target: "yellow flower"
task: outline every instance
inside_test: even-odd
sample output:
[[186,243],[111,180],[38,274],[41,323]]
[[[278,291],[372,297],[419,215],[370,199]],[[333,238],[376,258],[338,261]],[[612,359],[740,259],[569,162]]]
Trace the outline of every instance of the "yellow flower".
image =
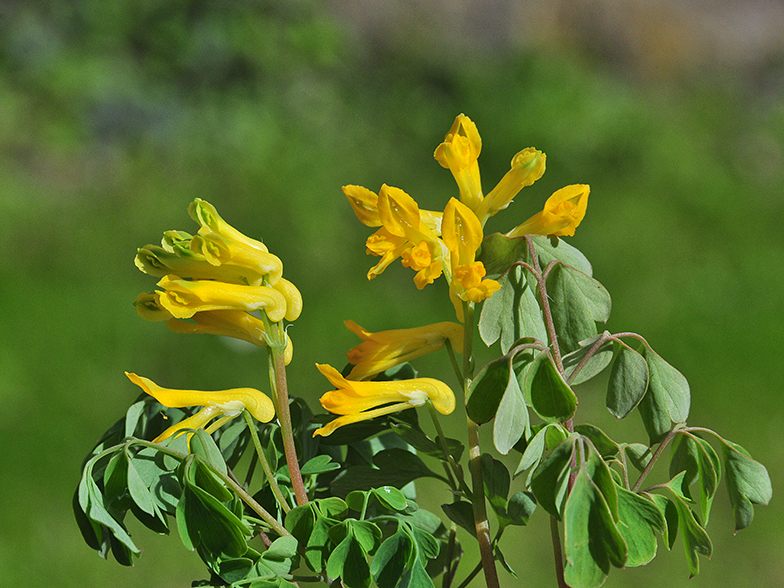
[[445,139],[434,152],[434,156],[441,165],[451,171],[459,188],[461,201],[473,210],[477,210],[483,198],[479,168],[477,160],[481,151],[481,139],[475,124],[466,115],[460,114],[456,118]]
[[489,297],[501,287],[495,280],[482,280],[486,272],[482,263],[475,260],[476,252],[482,243],[483,235],[481,223],[471,209],[461,202],[452,197],[444,210],[442,226],[442,238],[450,253],[450,260],[452,272],[450,286],[450,296],[460,321],[464,321],[462,301],[477,303]]
[[314,432],[314,436],[319,435],[328,436],[336,429],[345,425],[400,411],[405,409],[423,405],[429,400],[441,414],[449,414],[455,409],[455,398],[451,389],[443,382],[430,378],[421,378],[405,380],[377,382],[356,382],[345,380],[333,366],[317,364],[317,369],[338,389],[325,393],[320,400],[322,406],[328,411],[340,416]]
[[288,321],[292,322],[299,317],[303,307],[303,303],[301,294],[291,281],[281,278],[271,286],[284,297],[286,304],[286,312],[284,318]]
[[206,280],[189,281],[170,275],[160,280],[157,285],[164,290],[155,292],[157,305],[170,312],[174,318],[189,318],[198,312],[213,310],[237,310],[252,311],[264,309],[272,322],[278,322],[285,317],[287,310],[286,300],[283,294],[271,287],[238,285]]
[[526,235],[573,236],[576,228],[585,216],[590,189],[589,185],[569,185],[555,192],[546,202],[544,209],[505,235],[509,237],[520,237]]
[[[135,264],[142,272],[158,277],[174,274],[184,278],[201,279],[210,279],[239,284],[260,285],[265,277],[272,283],[279,279],[282,272],[282,265],[279,259],[271,254],[255,250],[256,255],[243,266],[237,258],[231,260],[239,263],[214,263],[195,249],[183,247],[183,240],[170,250],[153,245],[147,245],[137,250]],[[201,237],[192,237],[191,244],[200,242]]]
[[[240,339],[261,347],[266,347],[268,343],[264,322],[259,318],[244,311],[236,310],[216,310],[195,313],[191,318],[193,322],[180,320],[173,318],[167,319],[167,326],[176,333],[212,334]],[[290,338],[286,334],[286,347],[284,353],[284,360],[286,365],[290,364],[293,354],[293,347]]]
[[545,170],[546,157],[544,153],[533,148],[526,148],[515,155],[511,163],[511,169],[504,176],[490,193],[483,200],[475,212],[482,224],[491,216],[506,208],[521,189],[532,184],[542,176]]
[[200,224],[199,235],[205,235],[216,234],[223,238],[226,243],[232,244],[238,247],[241,246],[249,247],[264,252],[268,252],[268,248],[261,242],[248,237],[227,223],[222,219],[213,205],[201,199],[197,198],[190,204],[188,211],[191,218]]
[[344,322],[347,328],[364,341],[350,350],[347,354],[348,361],[355,366],[347,378],[353,380],[363,380],[368,379],[390,368],[443,348],[448,339],[455,351],[462,352],[463,342],[463,327],[457,323],[443,322],[416,328],[392,330],[372,333],[350,320]]
[[155,322],[167,321],[173,318],[172,314],[167,310],[159,305],[158,298],[155,293],[140,293],[134,301],[134,305],[139,316],[145,320]]
[[343,192],[349,201],[356,215],[361,222],[367,226],[372,227],[378,227],[382,225],[378,210],[378,195],[370,190],[361,186],[351,185],[347,185],[342,187]]
[[[199,254],[209,265],[227,269],[227,273],[233,269],[245,277],[241,282],[251,285],[261,285],[265,277],[270,285],[274,285],[282,276],[282,262],[278,257],[270,253],[250,246],[245,243],[227,239],[215,233],[202,234],[200,229],[200,234],[193,237],[190,243],[190,247],[193,252]],[[248,276],[242,274],[243,270],[253,270]],[[219,275],[217,279],[225,279]],[[202,277],[200,276],[186,276],[190,277]]]
[[444,249],[438,237],[436,224],[440,219],[438,214],[420,210],[413,198],[399,188],[383,185],[378,195],[377,203],[378,217],[382,225],[366,242],[367,252],[382,258],[368,273],[368,279],[372,279],[384,271],[389,264],[399,257],[402,257],[402,264],[418,272],[414,279],[415,283],[419,289],[432,282],[440,276],[443,270],[442,262]]
[[247,409],[253,417],[262,422],[269,422],[275,415],[273,402],[260,391],[252,388],[241,388],[219,391],[205,391],[168,389],[159,386],[147,378],[126,372],[128,378],[163,405],[172,408],[181,408],[193,406],[205,407],[199,412],[170,427],[152,441],[158,443],[185,429],[195,429],[204,428],[213,418],[222,417],[206,430],[212,432]]

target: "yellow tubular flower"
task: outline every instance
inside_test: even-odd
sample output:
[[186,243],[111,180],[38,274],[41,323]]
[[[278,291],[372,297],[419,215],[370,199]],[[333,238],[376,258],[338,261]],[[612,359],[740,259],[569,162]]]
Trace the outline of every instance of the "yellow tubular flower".
[[156,322],[167,321],[173,318],[171,313],[167,310],[159,305],[158,298],[155,293],[140,293],[134,302],[137,313],[142,318],[147,321]]
[[202,256],[207,263],[213,266],[241,272],[244,270],[246,275],[244,282],[250,285],[260,285],[265,277],[271,286],[281,278],[283,269],[281,260],[276,256],[270,253],[250,246],[246,243],[227,239],[217,234],[205,232],[201,228],[198,234],[191,239],[190,247],[193,252]]
[[371,333],[354,322],[349,320],[344,322],[347,328],[364,341],[350,350],[347,354],[348,361],[355,366],[347,378],[351,380],[364,380],[369,379],[390,368],[443,348],[448,339],[456,352],[462,352],[463,342],[463,327],[457,323],[443,322],[417,328],[393,330]]
[[317,364],[317,369],[338,389],[325,393],[320,400],[322,406],[328,411],[341,416],[315,431],[314,435],[328,436],[336,429],[347,424],[363,421],[409,408],[423,405],[429,400],[441,414],[449,414],[455,409],[455,398],[451,389],[443,382],[430,378],[421,378],[406,380],[379,382],[352,382],[343,378],[333,366]]
[[545,170],[546,157],[544,153],[533,148],[526,148],[515,155],[511,163],[511,169],[504,176],[498,184],[484,199],[476,211],[477,216],[483,224],[489,217],[506,208],[521,189],[532,184],[542,176]]
[[444,142],[439,145],[434,153],[435,159],[445,168],[451,171],[459,188],[461,201],[473,210],[477,210],[483,200],[479,168],[477,160],[481,151],[481,139],[475,124],[465,115],[459,114],[446,136]]
[[269,422],[274,416],[274,405],[268,397],[258,390],[250,388],[241,388],[219,391],[207,391],[168,389],[159,386],[147,378],[126,372],[126,376],[134,383],[165,406],[173,408],[181,408],[193,406],[204,406],[203,410],[168,429],[153,441],[159,442],[169,437],[176,432],[186,428],[202,428],[216,416],[236,417],[246,408],[253,417],[262,422]]
[[589,185],[569,185],[555,192],[546,202],[542,211],[533,216],[505,235],[509,237],[520,237],[526,235],[536,235],[573,236],[576,228],[585,216],[590,189]]
[[189,318],[198,312],[213,310],[236,310],[253,311],[262,309],[266,311],[271,322],[278,322],[283,319],[287,311],[285,298],[279,291],[273,288],[261,286],[250,286],[231,284],[206,280],[189,281],[180,279],[176,276],[170,275],[159,281],[157,285],[164,289],[155,293],[157,305],[169,311],[174,318]]
[[[213,311],[198,312],[190,318],[195,322],[190,322],[171,318],[167,321],[167,325],[173,332],[188,334],[210,334],[230,337],[246,341],[260,347],[267,347],[266,334],[264,328],[264,322],[259,318],[246,312],[237,310],[217,310]],[[286,334],[286,341],[287,345],[284,354],[285,365],[289,364],[293,356],[293,347],[290,338]]]
[[[137,250],[135,265],[144,273],[158,277],[174,274],[184,278],[201,279],[212,279],[232,283],[241,284],[260,285],[263,279],[268,273],[276,271],[279,277],[280,272],[269,266],[264,266],[258,263],[250,266],[242,266],[238,264],[213,264],[202,254],[180,246],[175,247],[172,251],[153,245],[147,245]],[[257,252],[261,255],[275,258],[280,266],[280,261],[269,253]],[[199,239],[197,235],[193,240]]]
[[347,185],[342,187],[343,192],[347,198],[360,222],[370,227],[378,227],[382,225],[378,209],[378,195],[370,190],[361,186],[353,185]]
[[299,317],[303,307],[303,303],[301,294],[294,284],[284,278],[280,278],[272,287],[279,292],[284,298],[286,302],[286,310],[285,319],[290,322],[295,320]]
[[197,198],[190,204],[188,211],[191,218],[200,224],[201,228],[199,232],[202,235],[214,233],[224,238],[227,242],[244,245],[264,252],[268,252],[268,248],[261,242],[248,237],[227,223],[222,219],[213,205],[201,199]]
[[461,300],[476,303],[488,298],[501,287],[495,280],[482,280],[486,272],[482,263],[475,260],[476,251],[482,243],[483,235],[481,223],[471,209],[453,197],[445,207],[442,224],[442,239],[449,250],[452,272],[450,287],[450,296],[460,322],[464,320]]

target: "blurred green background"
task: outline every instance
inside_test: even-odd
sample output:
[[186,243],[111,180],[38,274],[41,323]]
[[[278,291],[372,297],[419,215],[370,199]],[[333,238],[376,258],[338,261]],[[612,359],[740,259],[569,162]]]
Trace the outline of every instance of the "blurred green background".
[[[587,1],[528,4],[507,0],[325,1],[76,1],[0,2],[0,295],[0,432],[3,490],[0,500],[0,586],[186,586],[205,575],[197,556],[184,550],[178,539],[131,527],[144,554],[130,570],[100,559],[81,541],[69,505],[84,454],[138,393],[122,373],[130,369],[168,386],[215,388],[263,384],[262,355],[237,349],[215,338],[177,335],[137,317],[131,301],[155,283],[132,265],[135,248],[159,240],[164,229],[194,230],[186,206],[195,197],[207,198],[238,229],[265,240],[304,295],[305,310],[290,332],[296,348],[289,375],[294,393],[313,401],[328,388],[312,366],[317,361],[339,365],[356,340],[341,324],[349,317],[372,330],[413,326],[453,318],[443,281],[418,293],[410,272],[397,264],[372,283],[364,275],[375,261],[363,252],[368,230],[355,219],[339,187],[352,182],[377,190],[384,181],[407,190],[424,208],[439,209],[457,192],[451,176],[431,156],[457,114],[463,111],[476,122],[485,143],[480,161],[486,191],[503,175],[516,151],[534,145],[548,154],[548,172],[488,226],[488,231],[509,229],[537,211],[551,191],[574,182],[592,186],[588,215],[571,242],[586,254],[615,302],[609,330],[636,330],[687,376],[693,389],[691,424],[709,426],[744,446],[769,468],[777,492],[784,480],[782,334],[784,330],[784,10],[779,2]],[[731,510],[722,487],[709,525],[715,555],[690,582],[680,543],[645,568],[612,572],[606,586],[784,586],[783,513],[776,496],[769,508],[757,508],[753,527],[734,537]],[[504,576],[504,586],[554,586],[547,519],[541,513],[509,540],[506,553],[522,580]],[[583,416],[630,440],[646,441],[636,415],[615,429],[597,388],[581,393]],[[449,376],[439,356],[423,363],[429,374]]]

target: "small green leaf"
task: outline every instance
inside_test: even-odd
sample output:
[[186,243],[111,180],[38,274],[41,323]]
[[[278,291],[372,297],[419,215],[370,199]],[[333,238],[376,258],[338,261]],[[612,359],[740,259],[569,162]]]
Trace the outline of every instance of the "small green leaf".
[[511,370],[511,362],[509,357],[503,356],[492,361],[483,367],[472,382],[469,389],[466,409],[469,416],[475,423],[482,424],[490,421],[495,415],[502,398],[509,385]]
[[328,455],[321,454],[311,459],[302,466],[301,471],[301,475],[315,475],[339,469],[341,467],[339,463],[332,462],[332,458]]
[[671,502],[677,508],[678,523],[690,571],[692,577],[699,573],[699,566],[698,553],[710,558],[712,554],[712,543],[706,531],[695,518],[693,511],[689,507],[678,490],[682,482],[674,479],[666,486],[671,492],[674,498]]
[[497,280],[502,288],[484,302],[478,325],[481,338],[489,346],[499,339],[502,352],[506,353],[519,338],[529,337],[543,342],[547,341],[547,332],[544,322],[541,308],[537,299],[535,282],[524,268],[518,265],[510,268],[508,272]]
[[574,426],[574,431],[589,439],[602,457],[610,457],[620,454],[620,446],[612,440],[607,434],[597,427],[591,424],[586,423]]
[[473,508],[470,502],[460,500],[455,502],[440,505],[449,519],[476,537],[476,531],[474,517]]
[[637,406],[644,396],[648,386],[648,369],[645,359],[637,352],[621,341],[617,341],[615,357],[610,375],[606,400],[607,409],[618,419],[625,418]]
[[565,506],[564,517],[564,548],[566,561],[564,576],[566,583],[573,588],[597,588],[603,584],[610,570],[610,566],[621,567],[625,564],[627,557],[627,546],[616,526],[609,508],[602,492],[592,481],[586,469],[581,468],[575,479],[574,485]]
[[530,436],[530,425],[528,411],[523,394],[516,377],[510,376],[495,416],[493,430],[493,438],[494,444],[499,453],[506,455],[523,436]]
[[685,472],[683,479],[683,494],[687,497],[692,499],[689,486],[698,480],[700,493],[702,519],[707,526],[711,506],[718,484],[721,472],[721,466],[718,456],[715,451],[707,441],[687,433],[677,434],[672,444],[672,455],[670,463],[670,475],[674,476],[681,471]]
[[383,487],[373,489],[372,492],[381,503],[388,509],[402,512],[406,507],[408,503],[406,496],[399,490],[391,486],[381,486]]
[[[594,344],[605,335],[601,334],[579,342],[579,348],[563,356],[563,363],[568,382],[572,387],[586,382],[600,373],[609,365],[613,358],[613,346],[609,341],[604,343],[586,359]],[[583,363],[578,372],[578,366]]]
[[685,422],[688,417],[690,406],[690,392],[689,385],[685,377],[677,370],[665,361],[646,344],[642,349],[646,360],[650,376],[648,391],[640,402],[639,409],[643,422],[652,444],[661,441],[672,428],[674,424]]
[[618,486],[615,484],[608,465],[596,452],[591,451],[584,467],[591,480],[600,491],[604,498],[614,522],[619,521],[617,490]]
[[484,453],[481,457],[482,471],[486,498],[490,503],[494,510],[504,512],[507,505],[507,498],[510,487],[510,475],[504,464],[500,461],[494,459],[490,454]]
[[544,420],[548,422],[564,422],[573,416],[577,405],[577,397],[561,376],[552,359],[548,349],[538,356],[528,372],[524,391],[534,411]]
[[198,429],[190,440],[191,453],[198,455],[217,470],[224,474],[227,474],[227,467],[222,454],[212,437],[204,429]]
[[410,564],[413,551],[413,542],[408,534],[399,530],[383,542],[376,553],[371,564],[371,573],[376,583],[379,588],[396,588],[405,570]]
[[134,460],[128,460],[127,467],[127,480],[129,493],[131,498],[138,507],[147,514],[155,516],[156,512],[156,505],[152,495],[136,469]]
[[722,453],[727,474],[726,483],[735,519],[735,532],[746,528],[752,523],[754,512],[752,504],[767,505],[772,497],[772,486],[767,469],[760,463],[752,459],[748,452],[741,446],[726,440],[722,440]]
[[508,501],[507,512],[510,519],[510,524],[519,526],[526,525],[530,517],[536,509],[537,503],[533,494],[526,491],[519,491],[511,496]]
[[549,263],[555,260],[559,260],[568,266],[570,266],[589,276],[592,276],[592,268],[590,263],[586,257],[577,249],[569,244],[564,240],[556,237],[530,236],[540,260],[540,264],[542,268],[546,267]]
[[617,487],[620,520],[617,527],[628,547],[628,555],[625,567],[635,567],[649,563],[655,557],[657,550],[657,544],[656,535],[664,533],[668,527],[663,513],[654,501],[645,495],[636,494],[621,487]]
[[601,284],[590,276],[567,265],[557,264],[551,268],[547,278],[547,288],[548,296],[551,300],[551,312],[560,347],[565,354],[579,349],[581,341],[591,338],[597,334],[596,322],[605,323],[609,317],[611,306],[610,296]]
[[523,453],[520,461],[514,473],[515,476],[528,469],[537,466],[541,460],[545,447],[546,436],[547,428],[557,426],[548,424],[543,427],[529,440],[528,444]]
[[567,495],[568,483],[575,446],[576,437],[570,437],[556,448],[537,468],[532,476],[530,486],[539,504],[550,514],[560,520]]
[[351,531],[365,553],[369,554],[373,554],[381,542],[382,536],[381,530],[376,524],[369,521],[358,521],[350,520],[346,522],[351,526]]
[[351,535],[347,535],[345,539],[336,547],[329,558],[327,566],[327,573],[332,577],[340,577],[347,588],[368,588],[371,581],[371,576],[365,553],[360,545]]

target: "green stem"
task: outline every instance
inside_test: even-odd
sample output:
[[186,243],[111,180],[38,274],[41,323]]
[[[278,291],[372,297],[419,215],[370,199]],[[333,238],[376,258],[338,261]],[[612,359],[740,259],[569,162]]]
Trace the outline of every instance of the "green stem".
[[431,402],[427,402],[428,410],[437,432],[437,438],[451,471],[447,470],[447,473],[450,474],[450,481],[453,489],[457,489],[458,483],[460,488],[467,496],[471,496],[471,491],[465,482],[463,473],[460,467],[455,461],[448,447],[445,436],[438,417],[438,413],[435,409]]
[[637,481],[631,489],[632,492],[637,492],[645,479],[652,470],[661,454],[666,446],[672,439],[677,434],[683,430],[676,427],[670,431],[657,448],[644,469],[641,473]]
[[[479,440],[479,425],[467,417],[467,421],[469,452],[469,467],[472,479],[472,499],[475,527],[485,579],[486,588],[499,588],[499,583],[492,546],[489,524],[486,507],[481,459],[481,448]],[[472,303],[463,302],[464,320],[463,383],[464,399],[467,399],[473,373],[473,365],[474,361],[472,351],[474,323],[474,307]]]
[[243,416],[248,426],[256,451],[258,458],[272,491],[276,498],[284,513],[288,513],[291,509],[282,492],[269,465],[259,439],[256,426],[247,410],[244,410]]
[[[276,402],[277,415],[284,445],[284,451],[294,493],[298,505],[301,506],[308,503],[308,498],[300,470],[295,444],[289,406],[289,398],[284,357],[285,341],[285,333],[282,334],[283,346],[271,346],[269,357],[272,385]],[[278,324],[278,329],[282,332],[282,326]]]
[[550,519],[551,534],[555,563],[557,580],[559,588],[568,588],[564,578],[564,559],[561,545],[558,521],[556,518],[551,516]]

